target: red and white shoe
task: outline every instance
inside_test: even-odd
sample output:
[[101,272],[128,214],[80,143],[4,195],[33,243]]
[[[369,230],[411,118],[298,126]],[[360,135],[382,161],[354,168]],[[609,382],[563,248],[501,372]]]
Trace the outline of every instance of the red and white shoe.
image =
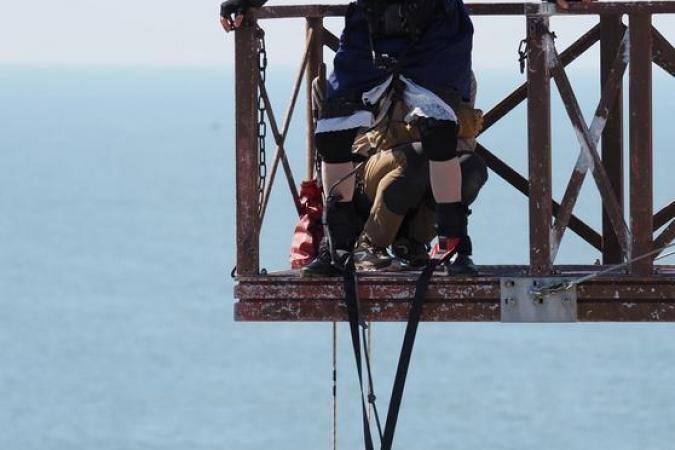
[[432,260],[438,264],[444,263],[448,261],[457,251],[460,242],[460,238],[438,236],[438,243],[434,245],[431,251],[431,255]]

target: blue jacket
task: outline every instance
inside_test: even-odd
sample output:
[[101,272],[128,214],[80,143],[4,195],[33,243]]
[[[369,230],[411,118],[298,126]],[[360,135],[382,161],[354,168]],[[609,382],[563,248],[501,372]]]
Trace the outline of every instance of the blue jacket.
[[[471,74],[471,57],[473,34],[473,26],[462,0],[435,0],[442,3],[442,13],[437,15],[414,44],[409,38],[382,38],[374,42],[375,50],[395,57],[401,56],[400,73],[432,91],[437,88],[454,90],[465,99],[469,98]],[[335,56],[333,73],[329,77],[326,99],[341,97],[354,98],[385,80],[390,74],[385,71],[376,69],[373,65],[367,19],[361,4],[362,0],[349,5],[345,20],[345,27],[340,39],[340,46]]]

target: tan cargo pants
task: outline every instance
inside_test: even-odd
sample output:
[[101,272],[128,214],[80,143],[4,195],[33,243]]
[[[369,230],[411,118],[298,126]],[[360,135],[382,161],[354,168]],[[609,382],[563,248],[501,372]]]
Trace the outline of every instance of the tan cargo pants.
[[373,245],[380,247],[387,247],[393,243],[405,220],[406,226],[404,233],[408,238],[424,244],[435,237],[435,207],[430,189],[428,161],[424,156],[417,153],[411,145],[402,145],[390,150],[381,151],[370,157],[358,178],[364,194],[372,204],[369,216],[364,226],[363,232]]

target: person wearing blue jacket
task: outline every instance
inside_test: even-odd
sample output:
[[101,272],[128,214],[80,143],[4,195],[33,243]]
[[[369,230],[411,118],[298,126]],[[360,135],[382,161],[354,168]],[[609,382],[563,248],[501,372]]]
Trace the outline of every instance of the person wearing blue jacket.
[[[339,273],[347,255],[352,252],[360,228],[353,202],[354,186],[353,166],[351,149],[358,131],[373,127],[383,114],[377,107],[380,99],[392,89],[397,89],[408,109],[405,121],[418,129],[423,150],[429,161],[429,176],[436,207],[436,224],[440,252],[462,251],[462,247],[468,245],[468,209],[461,196],[461,173],[457,150],[457,105],[469,97],[472,64],[471,57],[474,28],[462,0],[359,0],[349,5],[342,34],[315,132],[316,149],[321,157],[324,192],[329,198],[325,215],[332,247],[331,255],[323,254],[303,270],[328,275]],[[263,6],[267,0],[227,0],[221,6],[221,22],[224,29],[230,31],[240,26],[247,8]],[[566,8],[566,0],[557,0],[559,7]]]

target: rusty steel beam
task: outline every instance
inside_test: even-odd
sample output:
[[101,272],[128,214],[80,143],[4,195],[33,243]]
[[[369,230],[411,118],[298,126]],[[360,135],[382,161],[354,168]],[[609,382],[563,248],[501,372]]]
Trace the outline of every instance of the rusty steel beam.
[[290,5],[266,6],[254,12],[258,19],[304,18],[343,17],[346,13],[348,4],[338,4],[336,5]]
[[[630,114],[630,219],[632,234],[632,252],[635,257],[653,250],[653,193],[652,160],[652,37],[651,16],[646,14],[632,14],[629,21],[630,39],[630,75],[629,92]],[[631,264],[632,272],[637,275],[648,275],[652,273],[652,258],[646,258]]]
[[[669,300],[644,300],[629,299],[623,301],[608,298],[596,300],[578,300],[578,322],[675,322],[675,303]],[[303,321],[307,322],[330,321],[347,321],[346,306],[335,301],[320,305],[314,300],[299,300],[297,301],[251,302],[239,302],[235,304],[235,321]],[[426,303],[423,309],[421,321],[434,322],[498,322],[500,318],[500,308],[498,299],[493,301],[461,301],[440,303]],[[379,300],[362,304],[363,319],[370,322],[406,322],[409,310],[408,303]]]
[[339,38],[333,34],[330,30],[323,28],[322,32],[323,34],[323,41],[325,45],[335,52],[339,49]]
[[[268,276],[252,282],[242,279],[235,289],[235,298],[264,301],[281,299],[292,300],[299,300],[306,299],[318,301],[331,301],[344,298],[344,288],[342,278],[327,278],[303,279],[296,276]],[[454,278],[449,283],[446,276],[436,276],[430,285],[427,298],[430,301],[439,301],[451,298],[478,299],[490,299],[499,298],[499,284],[498,279],[485,277],[472,277]],[[375,299],[399,301],[406,301],[413,297],[418,274],[409,274],[405,276],[359,276],[359,297],[363,299]]]
[[673,220],[661,233],[654,241],[654,250],[658,249],[663,248],[672,243],[675,238],[675,220]]
[[548,17],[527,17],[527,36],[529,51],[527,63],[528,101],[527,115],[528,121],[528,151],[529,195],[530,268],[532,276],[545,276],[552,272],[551,250],[552,183],[551,162],[551,122],[550,99],[550,78],[548,61],[552,50],[546,38],[548,34]]
[[666,38],[653,27],[652,28],[653,50],[653,61],[669,74],[675,77],[675,49]]
[[314,114],[312,102],[312,84],[315,78],[319,76],[320,69],[323,63],[323,36],[324,30],[322,18],[308,18],[306,22],[306,33],[309,51],[307,68],[306,73],[306,158],[305,179],[310,180],[314,178],[315,164],[314,118]]
[[[553,227],[553,239],[552,258],[554,261],[559,247],[590,165],[595,170],[595,163],[588,151],[592,151],[590,145],[597,146],[604,128],[610,109],[615,105],[627,63],[625,54],[628,43],[628,36],[624,35],[615,53],[614,60],[608,72],[606,82],[602,90],[601,98],[596,110],[587,136],[590,142],[584,137],[578,159],[569,181],[561,203],[561,207]],[[582,130],[586,128],[586,124],[578,107],[574,107],[576,101],[570,85],[565,81],[566,77],[562,68],[553,67],[554,75],[571,118],[573,116],[572,122],[576,130]],[[624,234],[623,247],[619,241],[620,249],[626,248],[627,242]],[[612,207],[612,203],[604,205],[603,211]],[[619,216],[622,217],[622,203],[619,203]],[[620,261],[616,262],[622,262],[622,254],[620,253]],[[576,133],[583,134],[583,130]],[[618,183],[622,184],[621,178]],[[562,73],[558,74],[559,69]]]
[[653,220],[653,231],[657,230],[667,223],[672,219],[675,218],[675,201],[673,201],[655,214]]
[[[507,164],[500,159],[481,144],[477,142],[475,151],[486,163],[489,168],[517,190],[526,196],[529,196],[529,184],[526,178],[521,175]],[[588,243],[596,249],[600,251],[602,248],[602,236],[576,216],[572,214],[569,220],[569,228]],[[554,200],[552,203],[552,213],[556,216],[559,212],[560,204]]]
[[[484,115],[484,123],[480,134],[483,133],[527,98],[527,83],[523,83]],[[595,25],[560,54],[560,60],[565,67],[572,62],[592,46],[600,38],[600,25]]]
[[259,272],[259,246],[257,177],[253,175],[258,173],[257,109],[256,95],[259,77],[258,70],[256,33],[254,20],[247,19],[235,33],[235,75],[236,159],[236,213],[237,223],[236,230],[237,256],[236,271],[238,275],[253,275]]
[[[235,297],[239,299],[235,306],[235,319],[245,321],[347,321],[347,314],[344,299],[344,290],[341,278],[304,279],[294,275],[273,275],[264,277],[242,277],[235,288]],[[598,277],[579,285],[577,289],[579,321],[675,321],[675,266],[658,266],[665,275],[646,277],[629,277],[617,275]],[[504,267],[481,267],[481,276],[474,278],[449,277],[436,275],[432,278],[422,316],[424,321],[500,321],[500,277],[507,273],[523,276],[529,270],[525,265]],[[358,293],[365,321],[407,321],[410,300],[413,296],[418,274],[359,274]],[[598,270],[598,266],[556,267],[556,271],[566,274],[583,274]]]
[[517,16],[526,14],[526,7],[527,3],[517,2],[512,3],[466,3],[465,5],[469,14],[473,16],[480,16],[487,15],[485,16],[500,15],[515,15]]
[[[581,3],[571,3],[568,10],[557,10],[553,4],[534,2],[495,3],[467,3],[466,7],[470,15],[477,16],[511,15],[515,16],[534,15],[590,15],[648,13],[652,14],[675,13],[675,2],[669,1],[635,1],[631,2],[599,2],[587,4]],[[347,8],[346,4],[339,5],[291,5],[267,6],[260,9],[255,12],[257,19],[340,17],[345,15]]]
[[[321,305],[312,300],[298,300],[296,301],[250,302],[239,302],[235,304],[235,321],[347,321],[346,306],[334,301]],[[597,322],[643,322],[652,321],[671,322],[675,321],[675,303],[669,301],[628,299],[624,302],[609,298],[592,301],[578,300],[578,321]],[[426,303],[422,313],[421,321],[470,322],[500,321],[499,299],[491,301],[466,301]],[[409,307],[407,302],[395,302],[383,300],[362,303],[361,310],[365,321],[372,322],[381,322],[406,321],[408,317]]]
[[[618,83],[616,97],[607,114],[606,121],[602,134],[601,157],[622,214],[624,210],[624,186],[623,141],[623,83]],[[601,36],[600,47],[600,64],[601,68],[600,79],[601,87],[606,86],[609,81],[613,79],[614,65],[622,43],[626,28],[619,15],[602,15],[600,19]],[[602,214],[603,258],[603,264],[617,264],[623,261],[622,249],[609,217],[603,208]]]
[[583,3],[581,2],[569,4],[569,9],[564,11],[557,10],[557,14],[567,14],[571,15],[586,14],[612,15],[623,14],[660,14],[675,13],[675,3],[671,0],[659,1],[641,0],[643,1],[622,2],[624,1],[612,2],[605,2]]
[[[551,70],[568,115],[576,131],[581,145],[586,157],[602,199],[604,208],[610,218],[615,232],[619,237],[619,242],[628,255],[629,248],[628,241],[628,230],[623,217],[622,212],[596,149],[595,140],[588,128],[568,78],[553,48]],[[553,46],[551,37],[547,36],[551,46]]]
[[[334,301],[319,303],[314,300],[259,302],[239,302],[235,304],[235,321],[347,321],[346,307],[341,303]],[[490,301],[433,303],[429,302],[424,306],[421,321],[499,321],[499,301]],[[387,300],[374,300],[367,302],[362,302],[360,306],[363,319],[369,322],[400,321],[407,321],[409,309],[409,302],[394,302]]]
[[[264,7],[257,11],[255,16],[259,19],[300,18],[340,17],[345,15],[348,5],[343,4],[341,5],[290,5],[270,6]],[[470,15],[525,15],[525,3],[471,3],[465,5]]]

